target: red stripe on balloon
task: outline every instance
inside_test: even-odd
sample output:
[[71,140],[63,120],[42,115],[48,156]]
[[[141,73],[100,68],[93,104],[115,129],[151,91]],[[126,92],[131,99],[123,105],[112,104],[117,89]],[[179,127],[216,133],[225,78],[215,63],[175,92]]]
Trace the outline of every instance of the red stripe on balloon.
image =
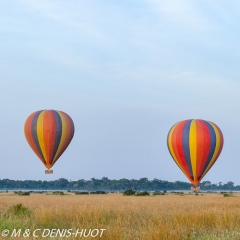
[[203,140],[203,150],[202,159],[200,163],[200,165],[198,171],[198,179],[202,178],[201,177],[201,174],[205,171],[204,166],[206,169],[206,165],[205,167],[207,161],[210,149],[211,142],[211,138],[209,129],[207,125],[204,120],[199,120],[200,124],[201,122],[202,129],[202,133],[204,137]]
[[39,111],[35,111],[37,112],[32,113],[27,119],[25,123],[24,130],[25,136],[30,146],[35,153],[40,159],[43,163],[44,164],[45,164],[45,160],[43,159],[36,146],[34,140],[32,136],[32,123],[33,119],[35,116]]
[[47,110],[49,111],[45,111],[43,122],[43,132],[45,149],[46,153],[47,163],[49,163],[51,164],[54,147],[54,146],[56,139],[56,121],[55,116],[52,110]]
[[172,137],[171,142],[172,140],[172,147],[175,155],[180,165],[183,169],[185,173],[191,182],[191,175],[185,158],[183,149],[182,136],[185,124],[187,123],[187,120],[179,123],[178,123],[174,130],[173,129]]

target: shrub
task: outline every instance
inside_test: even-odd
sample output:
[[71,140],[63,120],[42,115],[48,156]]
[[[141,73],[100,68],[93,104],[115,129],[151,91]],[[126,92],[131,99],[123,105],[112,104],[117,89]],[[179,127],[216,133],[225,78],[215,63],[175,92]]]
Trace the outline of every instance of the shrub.
[[184,192],[176,192],[174,191],[170,193],[172,193],[178,195],[184,195]]
[[28,208],[24,206],[21,203],[19,204],[14,205],[7,209],[4,215],[5,215],[5,217],[9,216],[8,217],[15,215],[13,216],[21,216],[25,215],[29,216],[31,212]]
[[76,195],[84,195],[89,194],[89,192],[75,192]]
[[107,192],[103,191],[92,191],[94,192],[90,192],[90,194],[107,194]]
[[123,195],[128,196],[135,195],[135,191],[134,191],[131,189],[125,191],[124,190]]
[[26,192],[18,191],[20,192],[16,192],[14,193],[20,196],[29,196],[30,194],[30,192]]
[[141,192],[138,192],[134,195],[137,196],[149,196],[150,195],[149,192],[145,191]]
[[64,195],[64,192],[60,191],[56,191],[51,194],[55,195]]
[[165,195],[165,193],[164,192],[156,191],[152,194],[155,195]]
[[223,196],[226,197],[233,197],[233,195],[228,193],[224,193]]

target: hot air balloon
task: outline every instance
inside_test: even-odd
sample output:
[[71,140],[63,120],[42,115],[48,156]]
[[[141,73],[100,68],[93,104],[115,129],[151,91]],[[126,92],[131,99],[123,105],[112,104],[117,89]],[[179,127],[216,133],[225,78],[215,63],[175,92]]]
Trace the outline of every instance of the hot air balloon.
[[45,171],[46,174],[53,173],[50,169],[56,162],[66,149],[70,143],[73,137],[74,133],[74,124],[71,118],[65,113],[61,111],[49,110],[40,110],[42,111],[37,111],[31,114],[27,119],[24,126],[24,131],[27,141],[32,149],[42,162],[48,170]]
[[215,124],[209,121],[202,120],[196,119],[198,120],[187,120],[181,121],[175,124],[170,130],[168,134],[167,141],[168,148],[171,155],[174,160],[178,166],[187,177],[194,187],[193,186],[192,190],[199,189],[197,186],[202,179],[214,164],[218,158],[222,150],[223,146],[223,135],[219,127]]

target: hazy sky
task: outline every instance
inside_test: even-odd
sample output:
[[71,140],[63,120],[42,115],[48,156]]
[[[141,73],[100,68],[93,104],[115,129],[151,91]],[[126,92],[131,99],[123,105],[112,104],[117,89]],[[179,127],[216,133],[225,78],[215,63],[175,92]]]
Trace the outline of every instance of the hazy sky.
[[[18,179],[49,180],[64,178],[73,180],[108,177],[112,179],[148,177],[171,181],[188,181],[169,155],[166,143],[167,134],[172,125],[181,120],[198,118],[214,122],[221,128],[225,141],[222,153],[216,163],[204,178],[214,183],[232,181],[236,184],[240,184],[240,158],[239,154],[240,116],[240,27],[240,2],[236,1],[158,0],[125,0],[119,1],[101,0],[74,1],[70,0],[10,0],[0,2],[0,120],[1,127],[0,150],[1,171],[0,178]],[[53,167],[54,175],[44,175],[45,167],[30,148],[24,137],[23,126],[26,119],[32,112],[44,109],[62,110],[71,116],[75,124],[75,135],[67,150]]]

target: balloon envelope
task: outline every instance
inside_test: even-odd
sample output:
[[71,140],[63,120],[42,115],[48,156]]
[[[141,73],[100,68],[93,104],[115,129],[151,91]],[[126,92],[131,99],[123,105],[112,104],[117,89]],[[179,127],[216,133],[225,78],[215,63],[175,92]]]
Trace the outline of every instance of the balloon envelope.
[[209,121],[199,120],[185,120],[177,123],[171,128],[168,134],[167,141],[168,148],[171,155],[174,160],[179,167],[187,177],[194,186],[198,185],[201,180],[213,165],[216,161],[221,152],[223,145],[223,136],[221,131],[217,125]]
[[68,146],[72,139],[74,134],[74,125],[72,119],[65,113],[61,111],[49,110],[43,110],[32,113],[27,119],[25,123],[24,130],[25,136],[30,146],[35,153],[40,159],[47,168],[51,168],[62,154]]

